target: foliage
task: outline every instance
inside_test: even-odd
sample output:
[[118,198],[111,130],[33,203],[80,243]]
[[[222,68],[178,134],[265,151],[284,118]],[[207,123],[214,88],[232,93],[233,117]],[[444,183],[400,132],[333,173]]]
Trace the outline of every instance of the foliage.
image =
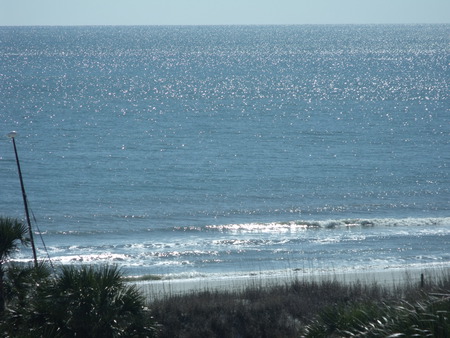
[[5,285],[5,294],[9,307],[18,308],[24,308],[33,300],[37,293],[38,288],[50,282],[49,278],[50,276],[50,270],[46,264],[41,263],[36,266],[31,264],[23,265],[25,264],[9,263],[7,271]]
[[[52,276],[41,273],[30,267],[23,268],[15,267],[9,271],[10,294],[15,300],[10,302],[10,306],[5,320],[0,320],[0,329],[4,329],[10,337],[34,337],[38,336],[49,337],[149,337],[155,334],[149,313],[144,309],[144,300],[136,287],[125,284],[117,267],[104,266],[99,268],[83,266],[79,268],[63,266],[58,276]],[[32,283],[36,278],[40,281],[37,285]],[[34,284],[34,287],[25,287]]]
[[428,337],[450,337],[450,295],[443,295],[444,297],[427,296],[425,299],[412,303],[403,300],[395,303],[383,303],[379,304],[371,302],[366,304],[355,303],[348,306],[330,307],[321,312],[318,317],[314,319],[312,323],[305,328],[305,337]]
[[0,331],[7,337],[149,337],[155,334],[154,324],[148,312],[144,307],[144,299],[135,286],[126,283],[117,266],[105,266],[97,268],[83,266],[79,268],[63,266],[58,274],[52,275],[49,268],[43,263],[36,266],[12,263],[7,260],[18,248],[18,243],[28,244],[28,228],[16,219],[0,217]]
[[49,317],[54,320],[52,326],[56,326],[67,336],[76,335],[86,337],[129,337],[136,336],[143,333],[139,329],[144,320],[143,306],[144,300],[135,287],[124,285],[119,270],[115,267],[104,267],[98,270],[84,266],[79,269],[71,267],[63,267],[61,276],[53,283],[51,290],[54,300],[51,304],[45,304],[42,312],[49,311]]
[[151,305],[155,319],[162,326],[160,337],[352,337],[386,337],[390,336],[449,337],[450,313],[449,302],[450,274],[446,272],[434,280],[429,279],[424,289],[412,282],[394,286],[360,282],[348,283],[340,283],[334,280],[325,280],[320,282],[298,280],[284,286],[277,286],[269,288],[259,287],[251,287],[242,291],[208,291],[168,297],[154,301]]
[[27,227],[16,219],[5,217],[0,217],[0,314],[4,313],[5,307],[5,301],[4,278],[5,269],[4,266],[7,260],[10,256],[18,247],[18,241],[25,245],[27,244],[29,240],[26,236],[28,231]]
[[0,265],[6,261],[9,257],[18,247],[17,241],[25,245],[29,242],[29,239],[27,238],[28,230],[26,225],[16,219],[5,217],[0,217]]

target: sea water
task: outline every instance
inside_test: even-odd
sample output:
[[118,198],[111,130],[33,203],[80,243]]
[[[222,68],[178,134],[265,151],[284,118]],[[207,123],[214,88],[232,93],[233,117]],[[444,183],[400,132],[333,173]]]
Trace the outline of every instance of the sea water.
[[[344,25],[340,26],[166,26],[144,27],[0,27],[0,134],[0,215],[24,219],[24,209],[12,142],[5,135],[12,130],[18,131],[16,142],[30,208],[38,256],[55,264],[117,264],[129,275],[157,274],[169,278],[246,274],[360,270],[438,266],[450,266],[450,174],[449,25]],[[31,261],[31,249],[22,248],[12,256],[16,261]]]

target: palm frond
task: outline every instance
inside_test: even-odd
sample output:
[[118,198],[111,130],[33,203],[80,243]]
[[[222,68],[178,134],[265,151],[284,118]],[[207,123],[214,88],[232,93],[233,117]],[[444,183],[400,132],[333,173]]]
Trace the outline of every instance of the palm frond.
[[7,217],[0,217],[0,262],[5,261],[18,247],[18,242],[24,245],[28,244],[30,240],[27,236],[28,232],[27,226],[23,223],[15,219]]

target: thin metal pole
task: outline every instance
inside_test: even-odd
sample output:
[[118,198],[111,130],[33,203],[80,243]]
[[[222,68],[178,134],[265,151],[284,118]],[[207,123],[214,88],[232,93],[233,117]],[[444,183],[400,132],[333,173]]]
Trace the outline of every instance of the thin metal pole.
[[22,194],[25,210],[26,217],[30,239],[31,244],[33,253],[34,263],[35,267],[39,266],[38,265],[36,250],[33,237],[30,218],[26,194],[23,181],[20,164],[14,136],[12,138],[16,160],[18,171],[21,186]]

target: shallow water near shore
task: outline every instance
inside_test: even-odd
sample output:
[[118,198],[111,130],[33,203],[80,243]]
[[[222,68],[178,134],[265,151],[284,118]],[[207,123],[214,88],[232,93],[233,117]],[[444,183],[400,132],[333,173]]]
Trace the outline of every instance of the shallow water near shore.
[[[29,202],[36,219],[33,223],[39,256],[58,264],[118,264],[127,275],[153,274],[173,279],[226,276],[290,271],[319,272],[450,266],[450,191],[449,168],[450,124],[448,76],[448,25],[367,26],[249,26],[195,27],[0,27],[0,133],[18,130],[17,144]],[[0,214],[21,218],[24,212],[11,140],[0,138]],[[32,253],[27,248],[13,255],[17,261],[29,261]],[[48,254],[39,238],[41,232]]]

